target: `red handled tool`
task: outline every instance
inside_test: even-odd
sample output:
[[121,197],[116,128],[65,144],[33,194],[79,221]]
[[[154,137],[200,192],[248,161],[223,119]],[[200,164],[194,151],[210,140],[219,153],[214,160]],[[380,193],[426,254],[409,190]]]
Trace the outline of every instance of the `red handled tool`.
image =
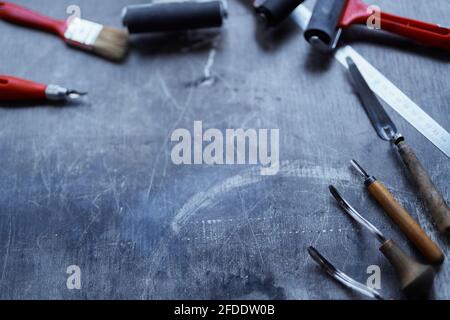
[[0,75],[0,101],[16,101],[20,100],[25,101],[44,100],[63,101],[76,100],[87,93],[67,89],[56,85],[50,85],[42,84],[22,79],[9,76]]
[[0,19],[15,24],[57,35],[69,45],[91,52],[111,60],[121,60],[125,57],[128,50],[128,32],[118,29],[104,26],[100,24],[79,18],[74,18],[69,21],[61,20],[48,17],[24,7],[12,3],[0,1]]
[[[375,13],[373,9],[361,0],[318,0],[315,7],[308,27],[305,33],[306,39],[313,45],[319,49],[328,51],[333,49],[336,45],[342,29],[348,28],[352,25],[366,25],[369,20]],[[379,13],[379,27],[383,30],[400,35],[422,44],[443,49],[450,50],[450,28],[446,28],[438,25],[398,16],[383,12]]]

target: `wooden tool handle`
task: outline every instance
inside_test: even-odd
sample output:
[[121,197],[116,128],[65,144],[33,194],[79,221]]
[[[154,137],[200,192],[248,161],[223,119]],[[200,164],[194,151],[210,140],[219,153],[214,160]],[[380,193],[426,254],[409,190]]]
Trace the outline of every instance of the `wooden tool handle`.
[[450,210],[441,193],[439,192],[421,163],[410,146],[404,141],[400,141],[395,145],[397,145],[400,156],[408,169],[415,184],[417,185],[420,195],[432,216],[440,232],[450,237]]
[[368,192],[372,195],[388,214],[405,235],[426,258],[429,262],[434,264],[441,263],[444,259],[444,255],[440,248],[431,240],[419,225],[410,215],[397,201],[381,182],[375,181],[368,186]]
[[387,259],[388,259],[395,269],[400,279],[401,287],[402,291],[409,297],[414,298],[421,298],[426,297],[432,286],[435,274],[433,269],[431,266],[422,264],[412,259],[403,252],[396,244],[393,240],[387,240],[380,248],[380,250]]
[[17,5],[13,3],[5,2],[0,1],[0,19],[2,19],[10,22],[16,24],[35,29],[37,29],[52,33],[64,38],[64,34],[67,27],[65,20],[58,20],[45,16],[21,6]]

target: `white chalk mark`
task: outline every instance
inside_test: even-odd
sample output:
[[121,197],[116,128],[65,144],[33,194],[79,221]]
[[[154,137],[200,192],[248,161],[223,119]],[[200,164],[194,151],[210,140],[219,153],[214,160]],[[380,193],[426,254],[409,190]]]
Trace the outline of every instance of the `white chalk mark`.
[[[185,225],[191,217],[195,215],[200,209],[206,208],[214,204],[220,196],[238,188],[261,182],[270,178],[260,175],[259,169],[255,168],[241,175],[237,175],[229,178],[222,182],[214,186],[207,191],[198,193],[191,197],[176,214],[171,224],[172,230],[176,233],[180,232],[181,227]],[[281,164],[280,172],[277,176],[291,178],[306,178],[324,180],[328,182],[337,181],[352,181],[352,177],[347,169],[338,169],[313,165],[306,165],[299,161],[286,161]]]
[[209,54],[208,60],[206,65],[204,69],[204,74],[205,78],[210,78],[211,76],[211,69],[214,63],[215,58],[216,54],[216,50],[214,49],[212,49]]
[[215,78],[212,74],[211,70],[214,64],[215,58],[217,52],[214,48],[210,50],[207,62],[204,68],[204,77],[200,85],[201,86],[210,86],[214,84],[215,80]]

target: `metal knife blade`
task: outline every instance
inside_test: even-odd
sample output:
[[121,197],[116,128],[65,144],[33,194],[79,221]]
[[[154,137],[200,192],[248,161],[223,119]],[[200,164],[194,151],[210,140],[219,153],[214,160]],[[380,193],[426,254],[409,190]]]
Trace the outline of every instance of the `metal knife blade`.
[[370,88],[363,76],[354,62],[349,56],[346,59],[355,88],[362,102],[362,104],[373,126],[381,139],[388,141],[391,141],[397,133],[397,128],[387,113],[379,100],[375,94]]

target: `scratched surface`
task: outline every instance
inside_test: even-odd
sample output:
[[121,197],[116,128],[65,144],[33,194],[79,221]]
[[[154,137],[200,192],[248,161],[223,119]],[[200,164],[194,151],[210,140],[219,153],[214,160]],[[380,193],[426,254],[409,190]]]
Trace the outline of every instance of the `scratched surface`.
[[[449,243],[438,235],[415,193],[395,153],[388,144],[378,139],[352,90],[342,67],[335,61],[312,53],[296,26],[286,23],[281,29],[268,34],[259,30],[247,2],[229,2],[230,16],[220,35],[214,32],[162,35],[133,38],[133,50],[125,63],[116,65],[67,47],[52,36],[1,23],[0,51],[1,73],[90,91],[86,104],[64,108],[55,105],[2,103],[0,114],[0,299],[234,299],[362,299],[358,295],[344,289],[324,275],[307,255],[306,246],[314,245],[337,266],[358,280],[366,282],[368,265],[379,265],[382,272],[382,294],[389,298],[402,298],[392,269],[378,251],[376,241],[346,218],[338,209],[327,192],[327,186],[332,182],[384,232],[412,254],[417,255],[398,230],[367,195],[360,180],[349,168],[349,160],[355,158],[388,186],[430,235],[449,254]],[[449,103],[450,59],[446,53],[414,46],[402,39],[354,29],[343,37],[445,128],[450,130]],[[174,128],[192,128],[194,120],[202,120],[205,128],[279,128],[282,166],[278,176],[261,177],[256,166],[174,166],[170,159],[171,144],[169,138]],[[23,1],[16,1],[62,19],[71,3],[79,5],[84,18],[119,27],[122,6],[140,1],[60,0]],[[450,199],[450,161],[393,111],[387,110],[418,153],[446,199]],[[424,1],[414,0],[384,1],[374,1],[391,12],[444,24],[448,22],[450,3],[446,0]],[[436,281],[433,296],[438,299],[450,299],[450,268],[448,260],[442,267]],[[82,290],[68,290],[66,268],[71,265],[81,266]]]

